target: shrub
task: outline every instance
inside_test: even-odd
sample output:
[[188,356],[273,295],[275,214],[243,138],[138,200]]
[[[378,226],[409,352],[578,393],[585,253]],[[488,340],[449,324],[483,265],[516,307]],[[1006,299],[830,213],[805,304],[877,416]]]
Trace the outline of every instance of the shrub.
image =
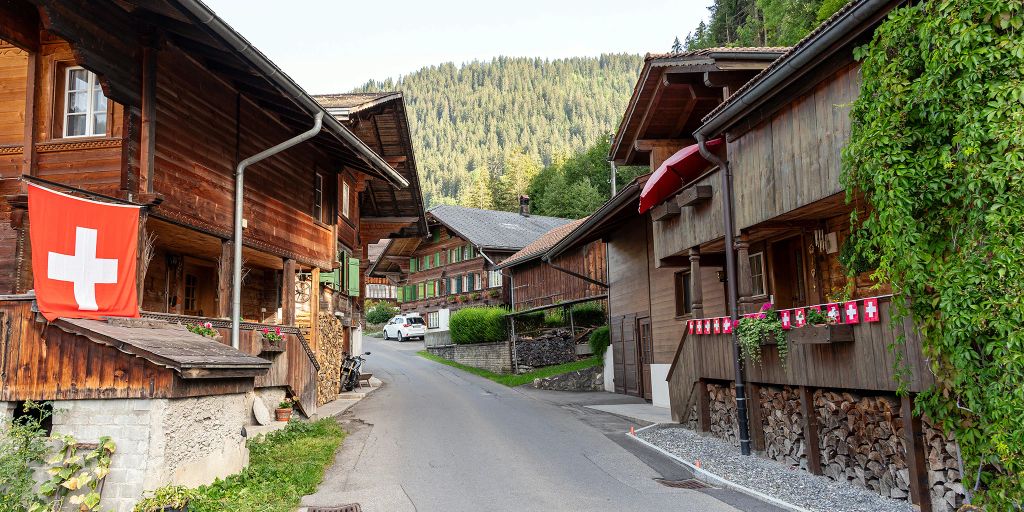
[[596,328],[591,334],[588,340],[588,343],[594,356],[602,360],[603,360],[605,352],[610,344],[610,328],[606,325]]
[[551,328],[561,327],[561,326],[565,325],[565,321],[562,310],[561,308],[554,308],[545,311],[543,322],[544,327]]
[[458,310],[452,315],[449,322],[449,326],[452,342],[456,344],[467,344],[497,342],[507,340],[506,318],[508,313],[504,308],[496,307],[471,307]]
[[383,301],[367,303],[365,319],[368,324],[377,325],[384,324],[399,313],[399,308],[395,307],[388,303]]
[[39,500],[34,490],[36,483],[33,479],[33,467],[42,465],[47,457],[49,450],[46,433],[42,425],[43,421],[50,411],[37,403],[28,402],[23,406],[25,413],[6,425],[0,423],[0,476],[0,511],[12,511],[27,510]]
[[517,331],[527,332],[539,329],[544,325],[544,320],[545,316],[543,311],[536,311],[534,312],[521,315],[516,318],[516,323]]
[[578,326],[588,326],[586,327],[606,325],[607,321],[607,316],[603,304],[596,301],[575,304],[571,309],[574,323]]

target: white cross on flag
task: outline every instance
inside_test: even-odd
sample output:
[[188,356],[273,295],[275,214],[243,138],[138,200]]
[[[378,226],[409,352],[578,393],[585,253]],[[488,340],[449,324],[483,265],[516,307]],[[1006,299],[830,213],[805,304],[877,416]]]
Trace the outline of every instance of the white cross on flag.
[[877,298],[869,298],[863,300],[864,308],[864,317],[867,322],[878,322],[880,319],[879,315],[878,302]]
[[139,317],[137,300],[136,277],[139,216],[140,207],[85,200],[31,184],[28,188],[30,232],[34,286],[38,308],[45,318],[51,321],[59,317],[72,318]]
[[792,326],[791,321],[791,310],[784,310],[780,312],[781,325],[784,330],[790,330]]
[[849,301],[844,303],[844,313],[846,317],[846,324],[859,324],[859,319],[857,301]]
[[827,316],[829,320],[835,323],[838,323],[841,317],[840,308],[839,304],[835,303],[829,303],[827,306]]
[[722,321],[722,333],[727,334],[731,334],[732,332],[733,325],[732,321],[730,317],[725,317]]
[[692,320],[688,320],[690,321],[687,321],[688,334],[694,334],[694,321]]
[[703,334],[703,321],[701,320],[695,320],[694,322],[696,326],[696,334],[699,335]]
[[804,326],[806,322],[805,311],[802,307],[794,310],[794,326],[799,328]]
[[704,322],[704,333],[707,334],[712,334],[712,329],[711,320],[707,318]]
[[721,322],[721,318],[715,318],[713,322],[713,332],[716,334],[720,334],[722,333]]

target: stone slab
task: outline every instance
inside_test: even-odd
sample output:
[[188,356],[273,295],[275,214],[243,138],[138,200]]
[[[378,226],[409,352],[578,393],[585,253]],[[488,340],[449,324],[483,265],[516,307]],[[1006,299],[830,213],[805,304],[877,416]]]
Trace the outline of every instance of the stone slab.
[[646,424],[667,423],[672,423],[671,413],[668,408],[657,407],[649,404],[618,404],[614,405],[588,405],[584,407],[612,414]]

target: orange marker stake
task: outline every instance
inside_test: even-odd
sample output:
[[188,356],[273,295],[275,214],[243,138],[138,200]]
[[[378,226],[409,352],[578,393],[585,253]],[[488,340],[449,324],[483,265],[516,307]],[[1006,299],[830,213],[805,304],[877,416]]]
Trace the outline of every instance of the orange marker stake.
[[700,469],[702,468],[702,464],[700,460],[701,459],[697,459],[696,458],[695,463],[696,468]]
[[631,425],[630,428],[630,435],[635,437],[636,435],[635,430],[633,425]]

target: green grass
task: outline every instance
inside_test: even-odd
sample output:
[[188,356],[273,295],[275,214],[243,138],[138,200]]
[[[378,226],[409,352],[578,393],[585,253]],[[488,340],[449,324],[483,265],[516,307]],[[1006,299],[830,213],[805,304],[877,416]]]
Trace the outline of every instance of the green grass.
[[482,369],[461,364],[432,354],[424,350],[416,353],[420,356],[433,361],[460,369],[510,387],[514,387],[529,383],[535,379],[558,375],[602,365],[602,361],[597,358],[590,358],[542,368],[523,374],[499,374]]
[[192,512],[220,511],[235,511],[286,512],[295,510],[302,496],[313,493],[323,477],[326,467],[333,461],[335,452],[346,435],[334,419],[328,418],[312,422],[292,422],[286,428],[252,440],[248,444],[250,451],[250,464],[241,472],[197,489],[198,497],[189,504]]

